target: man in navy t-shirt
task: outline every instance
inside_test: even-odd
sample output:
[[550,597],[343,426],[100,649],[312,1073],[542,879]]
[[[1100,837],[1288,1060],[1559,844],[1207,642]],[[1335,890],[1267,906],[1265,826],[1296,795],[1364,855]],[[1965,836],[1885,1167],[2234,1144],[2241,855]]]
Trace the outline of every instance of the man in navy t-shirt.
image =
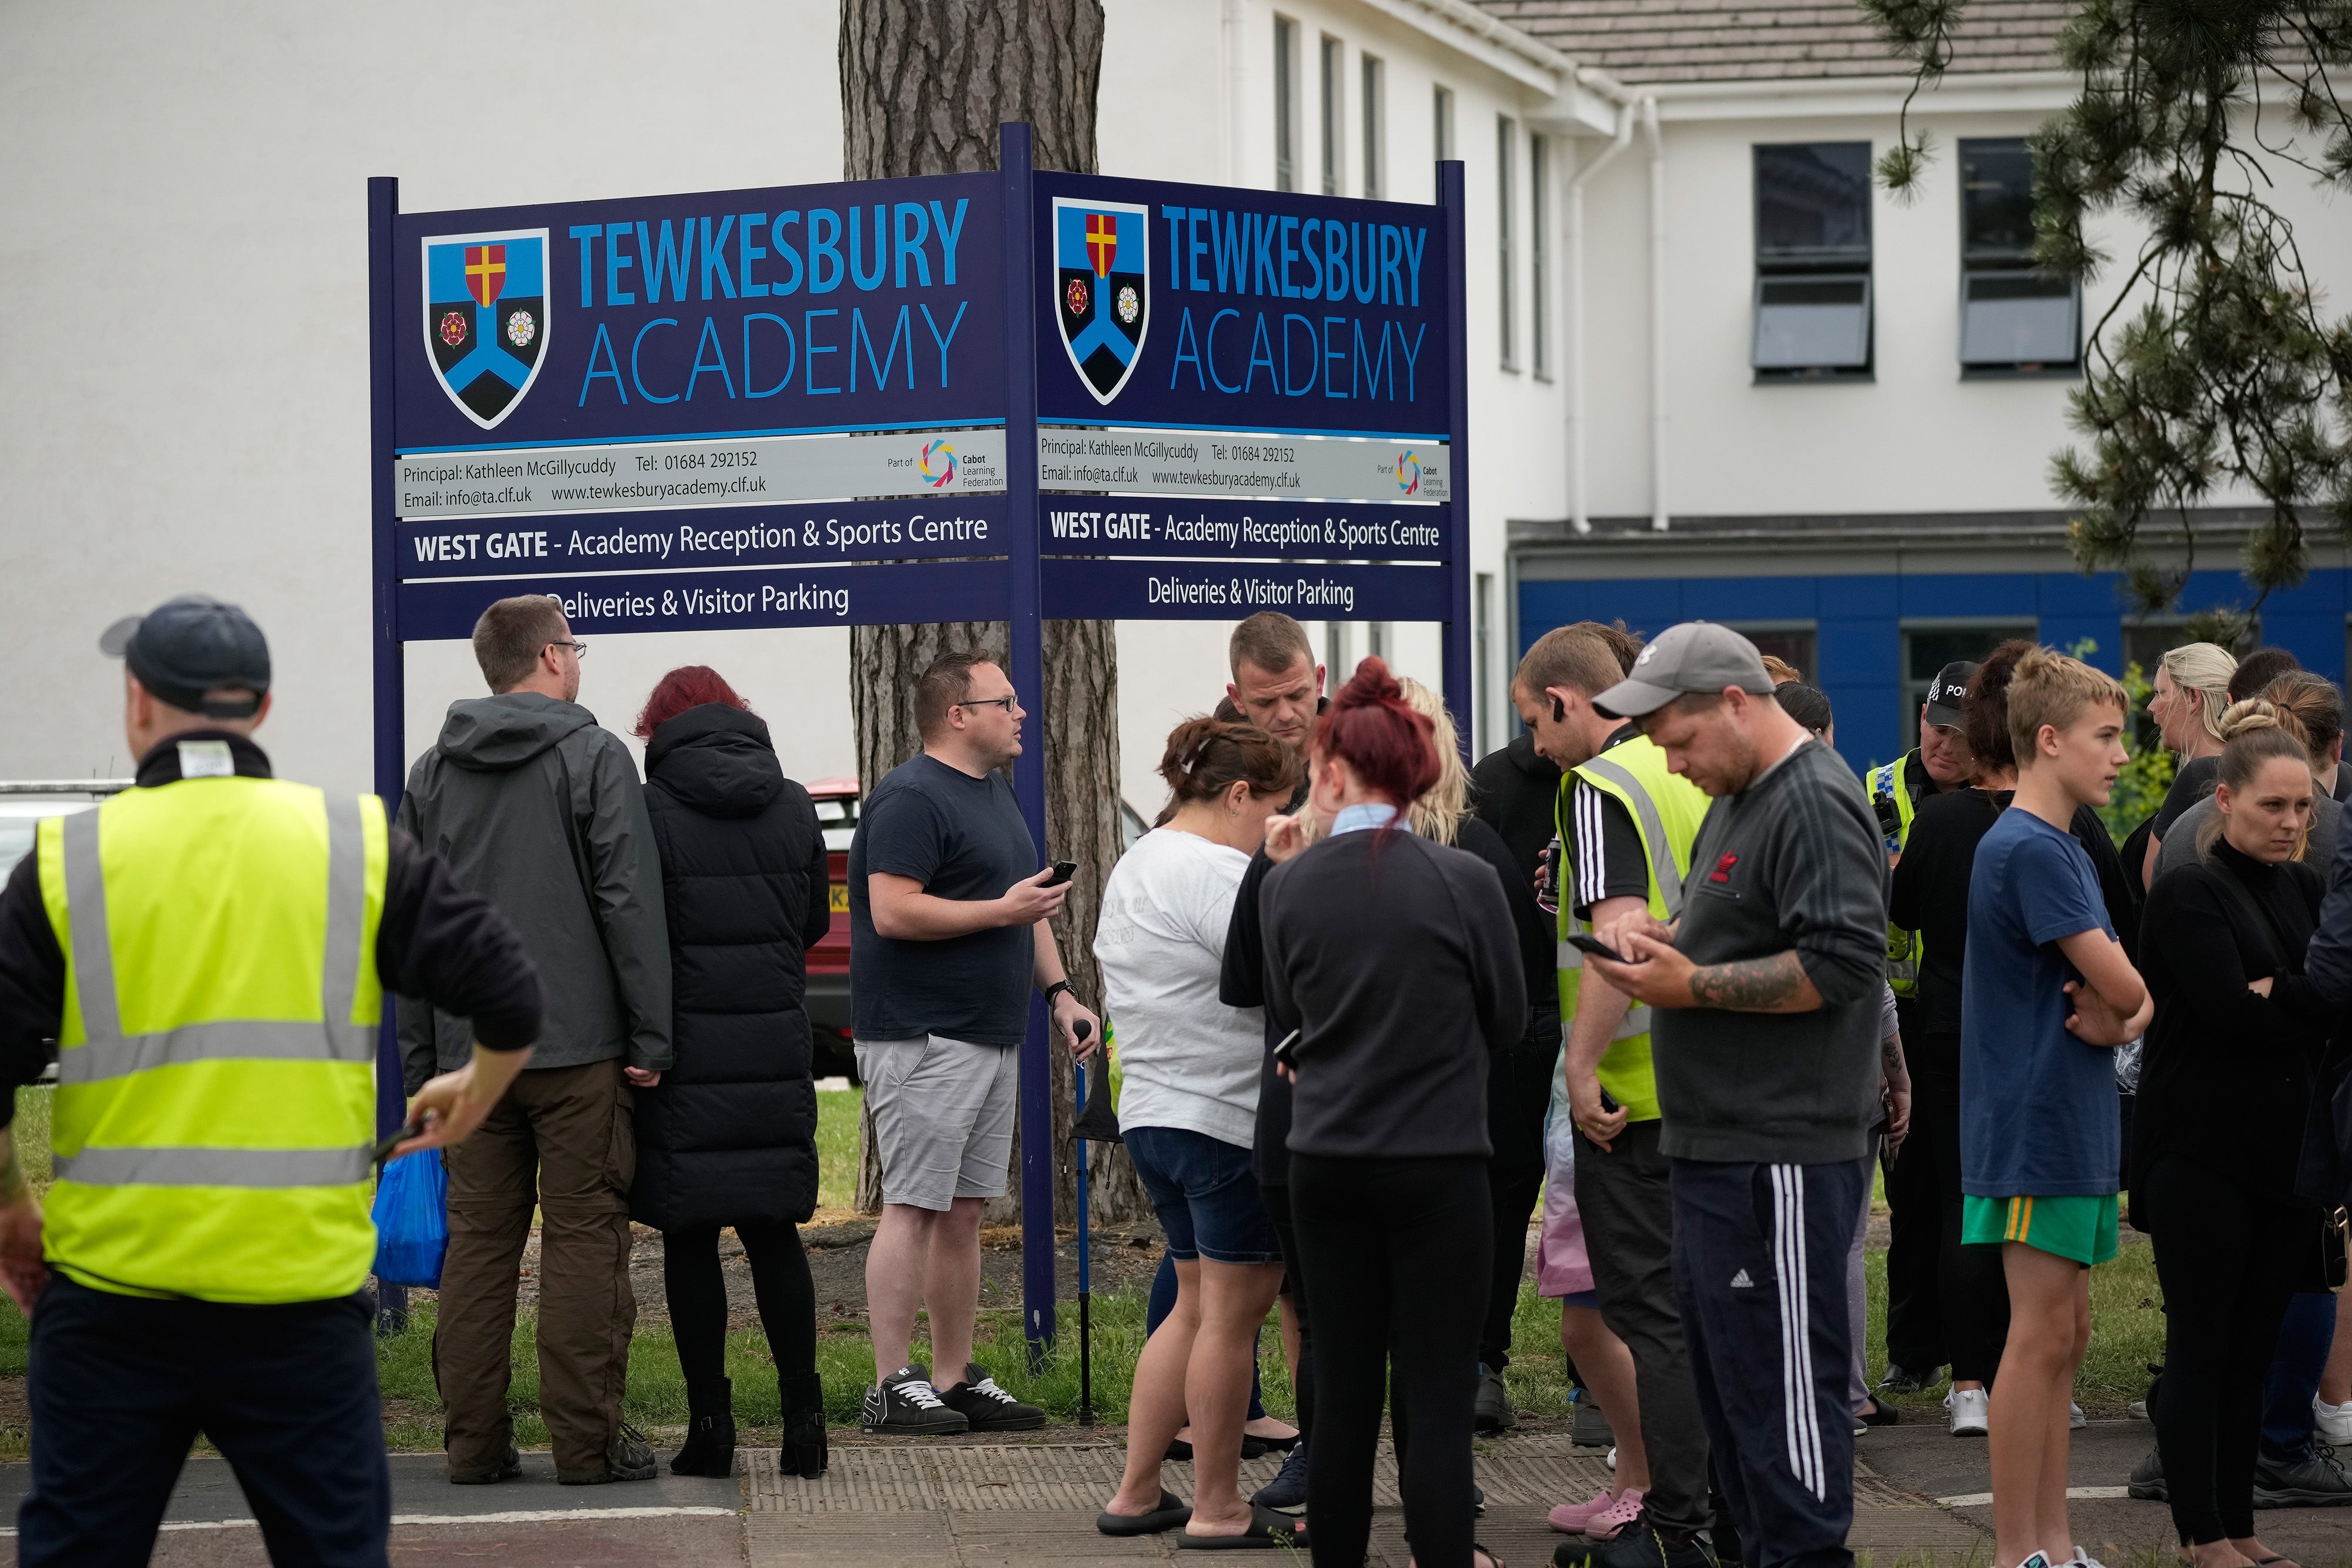
[[[865,799],[848,863],[856,1050],[882,1173],[883,1212],[869,1250],[866,1277],[877,1378],[864,1398],[863,1427],[868,1433],[933,1434],[1032,1429],[1045,1424],[1042,1410],[1012,1400],[971,1358],[980,1272],[979,1228],[986,1200],[1005,1193],[1018,1098],[1018,1049],[1025,1032],[1031,987],[1044,993],[1059,1035],[1074,1045],[1081,1019],[1099,1040],[1099,1021],[1073,995],[1048,923],[1066,898],[1066,885],[1052,885],[1002,768],[1020,753],[1023,711],[1004,670],[983,653],[951,653],[934,659],[917,685],[914,706],[924,750],[887,775]],[[918,1306],[927,1306],[940,1385],[909,1357]]]
[[2150,996],[2109,923],[2093,864],[2069,828],[2079,806],[2105,804],[2126,755],[2119,739],[2129,705],[2115,679],[2076,660],[2040,648],[2020,658],[2007,693],[2008,725],[2021,771],[2013,802],[1978,845],[1969,888],[1969,931],[1963,974],[1961,1147],[1964,1242],[2001,1246],[2012,1321],[1990,1401],[1990,1429],[1996,1539],[1994,1568],[2045,1568],[2089,1561],[2072,1541],[2066,1506],[2071,1392],[2089,1339],[2087,1270],[2116,1251],[2119,1121],[2112,1049],[2143,1032],[2153,1012]]

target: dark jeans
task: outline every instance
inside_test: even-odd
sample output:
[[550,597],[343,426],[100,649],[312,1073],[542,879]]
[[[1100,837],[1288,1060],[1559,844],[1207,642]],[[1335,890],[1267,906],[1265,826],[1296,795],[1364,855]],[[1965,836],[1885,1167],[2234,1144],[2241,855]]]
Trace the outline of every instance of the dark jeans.
[[[2259,1460],[2269,1465],[2291,1465],[2313,1458],[2315,1427],[2313,1403],[2330,1351],[2336,1322],[2337,1297],[2331,1291],[2303,1290],[2290,1297],[2266,1380]],[[2296,1247],[2317,1251],[2316,1219],[2312,1221],[2313,1234]]]
[[1490,1063],[1487,1089],[1487,1124],[1494,1152],[1486,1165],[1493,1218],[1492,1269],[1477,1358],[1491,1370],[1499,1371],[1508,1364],[1512,1323],[1524,1273],[1528,1222],[1538,1200],[1546,1171],[1543,1134],[1553,1074],[1561,1045],[1555,1023],[1549,1038],[1535,1037],[1496,1053]]
[[[1286,1290],[1297,1320],[1299,1340],[1298,1360],[1294,1377],[1295,1422],[1305,1442],[1311,1435],[1314,1417],[1314,1335],[1304,1262],[1300,1250],[1288,1186],[1260,1185],[1261,1197],[1274,1224],[1286,1261]],[[1252,1417],[1264,1414],[1254,1378],[1251,1409]],[[1163,1265],[1163,1272],[1173,1273]]]
[[[735,1225],[749,1264],[761,1320],[780,1380],[815,1372],[815,1302],[811,1270],[795,1225],[787,1223]],[[677,1228],[663,1232],[665,1288],[680,1366],[689,1384],[724,1378],[725,1336],[729,1314],[727,1292],[719,1254],[719,1227]],[[943,1384],[960,1380],[961,1369],[952,1369],[942,1375]]]
[[[1932,1176],[1941,1212],[1940,1242],[1941,1319],[1952,1379],[1991,1384],[2008,1335],[2010,1307],[2000,1248],[1962,1245],[1963,1196],[1961,1186],[1959,1041],[1958,1035],[1924,1035],[1916,1052],[1906,1051],[1914,1082],[1913,1126],[1895,1164],[1899,1166],[1917,1160]],[[1890,1354],[1890,1358],[1909,1368],[1912,1364]]]
[[1738,1530],[1748,1568],[1848,1568],[1853,1559],[1844,1542],[1852,1524],[1853,1448],[1849,1395],[1851,1326],[1845,1291],[1846,1262],[1872,1162],[1867,1158],[1813,1165],[1673,1161],[1674,1272],[1701,1408],[1726,1504]]
[[2309,1212],[2291,1203],[2260,1201],[2210,1169],[2173,1154],[2158,1158],[2136,1196],[2152,1219],[2155,1259],[2166,1304],[2166,1357],[2154,1417],[2175,1527],[2182,1542],[2200,1544],[2254,1534],[2252,1496],[2264,1385],[2290,1297],[2301,1247],[2315,1245],[2316,1226]]
[[[1916,1373],[1929,1374],[1949,1362],[1941,1309],[1944,1211],[1931,1159],[1898,1157],[1885,1171],[1885,1194],[1890,1210],[1890,1240],[1886,1263],[1887,1291],[1885,1348],[1887,1363]],[[1898,998],[1898,1019],[1908,1059],[1920,1051],[1923,1042],[1916,1003]]]
[[1575,1166],[1576,1194],[1603,1320],[1629,1349],[1634,1361],[1643,1443],[1654,1483],[1643,1502],[1656,1524],[1672,1531],[1697,1532],[1709,1524],[1709,1439],[1701,1416],[1673,1274],[1675,1219],[1670,1164],[1659,1150],[1660,1122],[1630,1123],[1605,1154],[1579,1133]]
[[174,1483],[196,1436],[208,1437],[232,1466],[273,1563],[383,1568],[393,1511],[372,1334],[373,1303],[363,1296],[289,1305],[257,1306],[128,1297],[86,1288],[58,1275],[43,1292],[31,1325],[28,1396],[33,1429],[31,1489],[18,1512],[17,1563],[101,1568],[147,1563]]
[[1399,1471],[1407,1528],[1420,1568],[1470,1568],[1473,1535],[1472,1421],[1475,1393],[1475,1358],[1492,1239],[1484,1159],[1322,1159],[1293,1154],[1290,1191],[1307,1279],[1316,1297],[1317,1432],[1308,1460],[1310,1550],[1317,1568],[1362,1568],[1370,1531],[1375,1451],[1393,1353],[1395,1378],[1411,1401],[1412,1438]]
[[[1178,1298],[1179,1289],[1172,1253],[1164,1250],[1148,1298],[1146,1332],[1148,1338],[1172,1312]],[[1257,1342],[1254,1342],[1251,1393],[1245,1421],[1260,1419],[1266,1416],[1262,1401],[1262,1385],[1256,1363]]]

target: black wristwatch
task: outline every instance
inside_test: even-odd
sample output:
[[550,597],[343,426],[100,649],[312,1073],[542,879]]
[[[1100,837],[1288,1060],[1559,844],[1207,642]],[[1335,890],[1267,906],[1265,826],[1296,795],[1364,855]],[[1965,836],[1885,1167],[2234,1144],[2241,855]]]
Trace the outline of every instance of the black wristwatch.
[[1046,988],[1043,994],[1045,1002],[1050,1011],[1057,995],[1066,992],[1074,994],[1074,988],[1066,978],[1053,983]]

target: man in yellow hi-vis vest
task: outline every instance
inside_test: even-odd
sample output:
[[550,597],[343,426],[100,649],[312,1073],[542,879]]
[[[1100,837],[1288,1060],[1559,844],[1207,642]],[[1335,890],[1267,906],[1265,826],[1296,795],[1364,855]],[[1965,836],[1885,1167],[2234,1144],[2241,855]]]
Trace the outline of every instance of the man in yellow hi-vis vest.
[[200,1433],[231,1462],[274,1561],[370,1566],[386,1563],[391,1507],[365,1282],[376,1248],[369,1209],[383,990],[419,994],[473,1019],[479,1046],[469,1065],[428,1082],[413,1100],[407,1152],[455,1145],[479,1124],[527,1059],[541,1016],[539,982],[510,926],[485,901],[455,888],[443,863],[387,827],[382,802],[279,781],[250,736],[269,711],[270,659],[260,630],[236,607],[191,594],[110,628],[100,647],[127,661],[125,725],[138,786],[93,810],[47,821],[0,894],[0,1069],[10,1090],[40,1075],[52,1039],[58,1072],[46,1217],[0,1124],[0,1281],[31,1318],[32,1487],[17,1516],[20,1564],[144,1563],[183,1461]]
[[[1538,750],[1563,768],[1558,823],[1564,857],[1559,889],[1559,991],[1564,1039],[1561,1081],[1578,1134],[1572,1182],[1602,1321],[1633,1355],[1645,1473],[1629,1471],[1622,1450],[1617,1487],[1641,1487],[1644,1519],[1596,1557],[1680,1564],[1705,1552],[1693,1542],[1710,1525],[1708,1446],[1685,1342],[1671,1267],[1672,1204],[1651,1051],[1648,1008],[1630,1009],[1624,995],[1590,977],[1569,938],[1604,920],[1648,911],[1668,919],[1678,914],[1692,844],[1710,802],[1693,784],[1667,771],[1663,753],[1632,723],[1600,715],[1591,699],[1621,681],[1640,645],[1614,629],[1586,622],[1553,630],[1528,648],[1511,692]],[[1579,1353],[1579,1370],[1591,1380],[1601,1359]],[[1623,1420],[1602,1394],[1604,1414]]]

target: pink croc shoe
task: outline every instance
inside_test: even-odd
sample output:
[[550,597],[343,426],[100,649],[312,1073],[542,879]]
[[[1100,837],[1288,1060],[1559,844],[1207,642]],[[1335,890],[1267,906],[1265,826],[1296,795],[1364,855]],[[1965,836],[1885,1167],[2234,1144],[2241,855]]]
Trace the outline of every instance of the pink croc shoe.
[[1553,1529],[1570,1534],[1583,1534],[1591,1520],[1613,1508],[1616,1499],[1611,1491],[1604,1490],[1588,1502],[1581,1504],[1562,1504],[1552,1509],[1548,1515],[1549,1522]]
[[1612,1540],[1641,1518],[1643,1492],[1630,1487],[1619,1494],[1610,1507],[1591,1517],[1585,1524],[1583,1532],[1588,1539],[1598,1542]]

